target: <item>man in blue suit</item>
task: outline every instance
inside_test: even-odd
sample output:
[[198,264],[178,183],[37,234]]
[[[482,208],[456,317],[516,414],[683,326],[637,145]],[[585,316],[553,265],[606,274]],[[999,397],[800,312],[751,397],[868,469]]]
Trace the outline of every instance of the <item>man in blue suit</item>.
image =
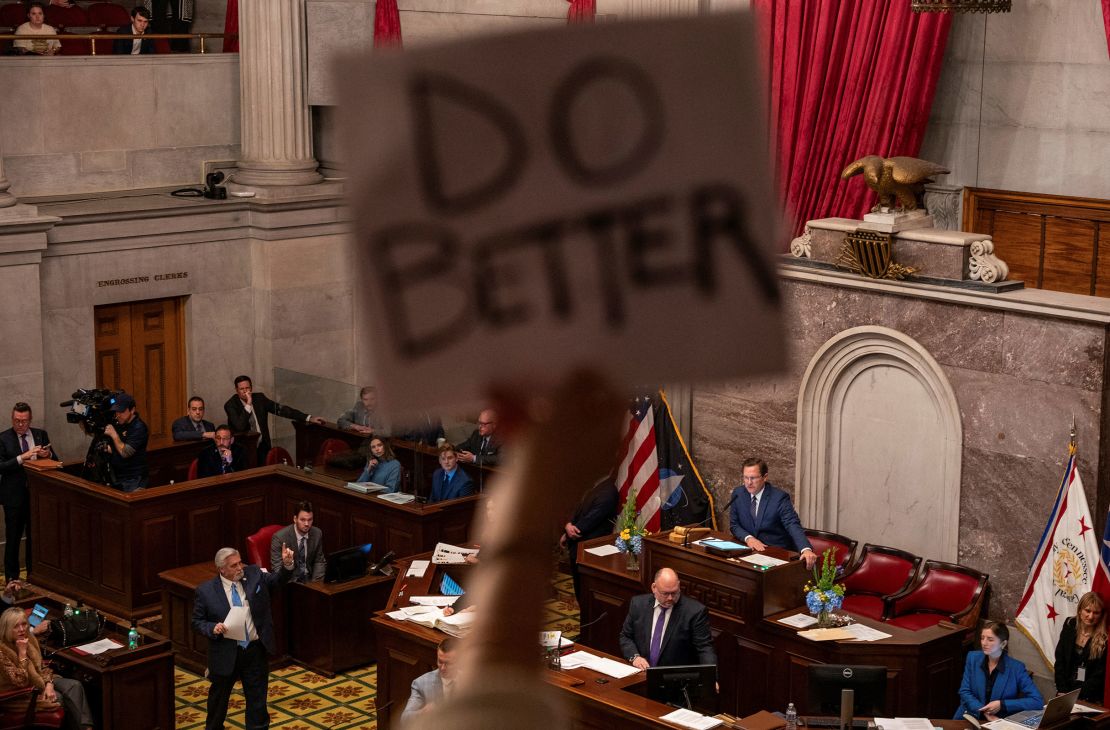
[[816,556],[805,534],[789,496],[784,492],[766,481],[768,470],[765,460],[754,458],[743,461],[743,484],[734,489],[730,514],[730,528],[733,535],[757,552],[763,552],[768,545],[800,552],[809,570],[815,565]]
[[[276,572],[265,573],[256,565],[244,566],[237,549],[223,547],[216,553],[215,562],[220,574],[196,588],[192,623],[194,630],[208,638],[208,675],[211,683],[207,704],[206,730],[223,730],[231,691],[237,679],[242,681],[246,704],[246,727],[252,730],[263,730],[269,727],[267,700],[269,667],[267,658],[276,651],[271,608],[270,592],[276,585],[287,582],[292,575],[295,555],[288,545],[282,547],[282,564]],[[247,607],[246,640],[238,640],[223,636],[229,631],[224,622],[232,606]]]
[[439,461],[441,468],[435,471],[432,478],[432,488],[429,502],[435,502],[454,499],[472,495],[476,492],[472,479],[458,465],[458,455],[454,446],[449,443],[444,443],[439,449]]

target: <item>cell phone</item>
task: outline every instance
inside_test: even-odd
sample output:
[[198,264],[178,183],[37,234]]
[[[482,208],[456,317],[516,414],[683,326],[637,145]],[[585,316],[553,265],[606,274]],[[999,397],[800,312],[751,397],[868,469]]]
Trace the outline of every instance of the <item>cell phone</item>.
[[36,603],[28,617],[28,623],[33,628],[39,626],[46,617],[48,609],[40,604]]

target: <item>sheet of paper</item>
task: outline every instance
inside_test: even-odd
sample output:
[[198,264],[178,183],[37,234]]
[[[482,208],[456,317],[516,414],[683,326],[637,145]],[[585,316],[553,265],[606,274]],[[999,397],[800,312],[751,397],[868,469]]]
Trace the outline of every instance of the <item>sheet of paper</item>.
[[[356,309],[375,313],[358,343],[358,368],[391,385],[382,395],[384,407],[402,403],[412,411],[483,404],[489,382],[527,382],[537,391],[561,379],[571,368],[596,367],[621,384],[698,381],[775,371],[786,360],[775,259],[779,210],[774,198],[753,17],[749,11],[694,17],[574,26],[468,39],[364,57],[335,59],[345,83],[339,113],[349,162],[349,206],[356,215],[356,266],[365,284],[356,289]],[[643,358],[643,343],[652,341],[666,331],[668,343]]]
[[411,602],[418,605],[442,607],[450,606],[458,600],[459,596],[415,596],[410,598]]
[[445,543],[437,543],[433,553],[432,562],[435,564],[461,564],[466,562],[465,559],[467,555],[477,555],[480,549],[472,549],[459,547]]
[[563,656],[560,661],[560,666],[564,669],[572,669],[587,666],[594,656],[588,652],[579,650]]
[[778,622],[797,628],[804,628],[817,624],[817,618],[807,614],[799,613],[792,616],[779,619]]
[[378,494],[377,498],[397,504],[405,504],[413,502],[415,499],[415,495],[399,492],[394,493],[388,493]]
[[667,721],[678,725],[696,730],[707,730],[722,725],[722,721],[716,718],[703,715],[694,711],[686,709],[678,709],[659,718],[662,720]]
[[90,643],[74,647],[74,649],[89,655],[97,655],[109,650],[124,648],[123,645],[116,642],[110,639],[106,638]]
[[1027,726],[1017,723],[1009,721],[1004,718],[1001,718],[990,722],[982,723],[981,727],[991,730],[1030,730]]
[[416,577],[423,578],[431,562],[427,560],[413,560],[406,573],[406,577]]
[[915,717],[901,717],[895,719],[901,723],[904,730],[933,730],[934,726],[933,722],[929,718]]
[[798,632],[798,635],[814,641],[823,641],[852,639],[854,638],[852,634],[843,628],[821,628],[817,629],[812,629]]
[[413,605],[411,606],[402,607],[399,611],[403,613],[408,617],[434,612],[438,610],[435,606],[423,605]]
[[385,615],[390,618],[395,620],[402,621],[407,620],[409,616],[402,610],[397,610],[395,611],[387,612]]
[[226,628],[225,637],[240,641],[247,639],[246,626],[246,620],[248,613],[248,608],[243,606],[232,606],[229,611],[223,622]]
[[591,669],[615,678],[622,678],[636,674],[639,670],[629,664],[598,656],[586,651],[577,651],[560,658],[560,666],[564,669],[570,669],[582,667]]
[[754,553],[738,559],[749,563],[768,568],[786,564],[788,561],[776,558],[760,553]]
[[1100,714],[1104,711],[1078,703],[1073,706],[1072,714],[1078,714],[1076,713],[1085,714],[1089,713]]
[[893,635],[865,625],[857,623],[853,623],[841,628],[849,633],[858,641],[874,641],[891,637]]
[[620,551],[614,544],[607,544],[585,549],[585,552],[602,557],[619,553]]
[[411,622],[429,628],[435,628],[437,622],[444,618],[442,609],[437,608],[433,611],[420,614],[410,615],[408,619]]

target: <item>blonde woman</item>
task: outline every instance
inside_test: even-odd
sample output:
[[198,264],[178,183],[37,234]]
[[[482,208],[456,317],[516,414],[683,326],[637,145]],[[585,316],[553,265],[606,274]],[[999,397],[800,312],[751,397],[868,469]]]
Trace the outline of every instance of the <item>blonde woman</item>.
[[9,690],[33,687],[40,689],[42,693],[38,700],[39,706],[45,708],[63,704],[70,719],[76,718],[78,726],[83,730],[93,728],[93,719],[80,681],[54,676],[53,671],[43,666],[41,651],[37,640],[30,630],[25,611],[17,607],[12,607],[0,614],[0,692]]
[[1082,596],[1078,604],[1076,616],[1065,619],[1055,651],[1055,681],[1057,693],[1064,693],[1080,688],[1080,699],[1102,705],[1104,691],[1107,645],[1107,634],[1105,606],[1101,597],[1092,591]]

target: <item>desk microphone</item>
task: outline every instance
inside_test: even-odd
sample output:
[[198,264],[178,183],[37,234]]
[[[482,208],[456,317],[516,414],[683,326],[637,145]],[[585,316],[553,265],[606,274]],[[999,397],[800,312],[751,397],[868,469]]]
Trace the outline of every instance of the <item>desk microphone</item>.
[[607,616],[607,611],[603,611],[601,614],[589,622],[585,624],[579,626],[579,636],[581,636],[581,631],[597,623],[603,619]]
[[[739,492],[734,491],[724,509],[724,514],[728,513],[732,505],[739,496]],[[706,518],[696,525],[699,527],[704,527],[705,523],[711,520],[713,515],[712,511],[710,511]],[[689,548],[689,532],[688,530],[683,546],[685,548]]]

